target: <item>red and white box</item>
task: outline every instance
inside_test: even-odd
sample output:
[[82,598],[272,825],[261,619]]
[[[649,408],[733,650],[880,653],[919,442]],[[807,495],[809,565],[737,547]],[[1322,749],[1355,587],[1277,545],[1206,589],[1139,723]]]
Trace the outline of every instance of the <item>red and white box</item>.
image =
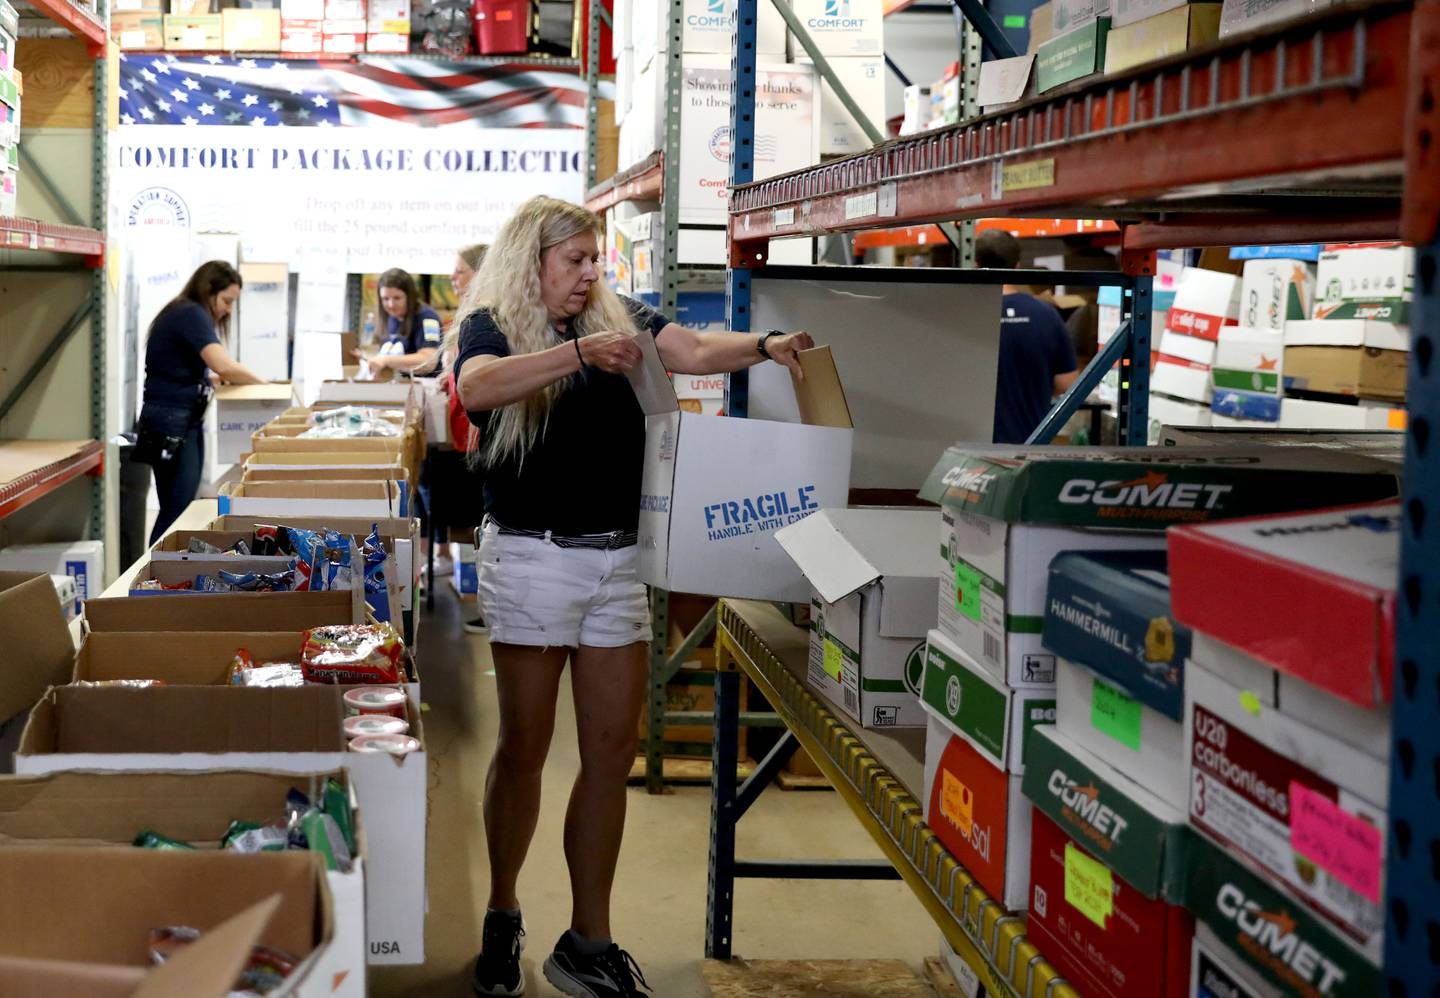
[[371,31],[366,37],[366,50],[371,53],[404,54],[409,53],[410,43],[410,33],[389,32],[379,33]]
[[1177,620],[1271,666],[1364,708],[1378,707],[1391,702],[1394,652],[1394,619],[1402,509],[1398,503],[1382,503],[1293,515],[1288,514],[1173,529],[1168,540],[1172,604]]
[[281,0],[281,10],[282,24],[289,21],[310,22],[318,22],[325,19],[325,0]]
[[1197,364],[1205,365],[1207,368],[1213,366],[1217,350],[1217,341],[1166,329],[1161,336],[1157,353],[1176,357]]
[[281,53],[285,55],[314,55],[323,52],[323,22],[319,20],[283,20],[281,28]]
[[364,51],[367,37],[363,31],[358,33],[325,33],[323,37],[323,51],[328,54],[356,54]]
[[1236,323],[1239,318],[1242,280],[1236,275],[1196,268],[1186,268],[1181,274],[1175,298],[1167,315],[1166,328],[1181,334],[1216,340],[1223,325]]
[[1031,837],[1030,902],[1026,935],[1082,994],[1104,998],[1185,998],[1189,993],[1193,918],[1183,907],[1144,896],[1075,843],[1058,824],[1037,809],[1032,818]]
[[[1213,386],[1210,366],[1165,353],[1161,353],[1156,356],[1156,362],[1151,374],[1151,391],[1208,405],[1213,397]],[[1176,337],[1184,340],[1189,337]]]
[[[368,16],[367,0],[325,0],[324,15],[325,21],[366,21]],[[362,26],[361,32],[365,31]]]

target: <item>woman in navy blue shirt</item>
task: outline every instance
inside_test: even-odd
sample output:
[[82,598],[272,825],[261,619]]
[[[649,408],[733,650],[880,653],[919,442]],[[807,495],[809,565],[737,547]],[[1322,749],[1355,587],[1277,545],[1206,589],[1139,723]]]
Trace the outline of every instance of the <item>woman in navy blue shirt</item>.
[[142,410],[137,425],[140,441],[136,457],[152,464],[161,508],[150,538],[152,546],[166,532],[198,492],[204,460],[203,418],[212,392],[209,371],[222,382],[245,385],[264,384],[264,380],[234,360],[226,348],[230,318],[243,283],[235,268],[224,261],[209,261],[197,269],[178,296],[161,310],[150,326],[146,347],[145,376]]
[[372,371],[389,370],[422,375],[433,374],[438,366],[442,334],[442,325],[438,313],[421,301],[415,279],[406,271],[395,267],[382,274],[379,283],[379,298],[382,310],[387,315],[387,338],[376,352],[356,351],[355,355],[367,362]]

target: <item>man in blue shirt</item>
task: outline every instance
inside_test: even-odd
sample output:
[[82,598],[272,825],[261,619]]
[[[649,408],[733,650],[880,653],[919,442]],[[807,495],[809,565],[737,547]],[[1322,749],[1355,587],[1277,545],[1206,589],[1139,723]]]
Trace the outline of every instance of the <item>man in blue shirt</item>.
[[[1077,361],[1071,337],[1057,309],[1014,286],[1004,284],[993,433],[993,443],[1022,444],[1046,416],[1054,397],[1063,394],[1078,378]],[[1019,240],[1006,231],[990,230],[980,234],[976,242],[976,266],[991,269],[1015,269],[1021,256]]]

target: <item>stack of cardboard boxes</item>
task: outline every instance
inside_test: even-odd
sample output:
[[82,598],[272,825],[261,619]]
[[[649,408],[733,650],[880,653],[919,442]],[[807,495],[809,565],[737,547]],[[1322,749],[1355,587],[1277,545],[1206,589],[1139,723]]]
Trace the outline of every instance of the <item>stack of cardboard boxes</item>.
[[1239,320],[1242,281],[1238,275],[1187,266],[1180,276],[1174,301],[1165,316],[1164,328],[1157,340],[1152,359],[1150,407],[1152,428],[1161,424],[1201,426],[1211,425],[1212,372],[1221,331]]
[[19,164],[20,116],[23,83],[21,74],[14,64],[19,26],[17,11],[5,0],[0,0],[0,218],[16,215],[17,187]]
[[230,52],[264,52],[309,59],[326,55],[351,55],[365,52],[403,54],[410,50],[410,0],[246,0],[234,5],[208,0],[118,0],[111,15],[111,35],[121,49],[141,51]]
[[1223,427],[1260,427],[1279,423],[1284,387],[1283,354],[1284,331],[1288,323],[1308,316],[1314,289],[1314,269],[1303,260],[1267,257],[1244,262],[1238,325],[1223,328],[1218,338],[1212,373],[1213,392],[1211,425]]

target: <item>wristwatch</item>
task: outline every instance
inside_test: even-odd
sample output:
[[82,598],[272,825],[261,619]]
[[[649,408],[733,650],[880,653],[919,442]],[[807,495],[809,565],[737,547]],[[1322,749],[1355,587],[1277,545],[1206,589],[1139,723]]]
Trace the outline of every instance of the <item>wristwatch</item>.
[[785,335],[782,331],[773,329],[762,334],[757,342],[757,350],[760,355],[767,359],[773,359],[767,349],[766,344],[771,337]]

